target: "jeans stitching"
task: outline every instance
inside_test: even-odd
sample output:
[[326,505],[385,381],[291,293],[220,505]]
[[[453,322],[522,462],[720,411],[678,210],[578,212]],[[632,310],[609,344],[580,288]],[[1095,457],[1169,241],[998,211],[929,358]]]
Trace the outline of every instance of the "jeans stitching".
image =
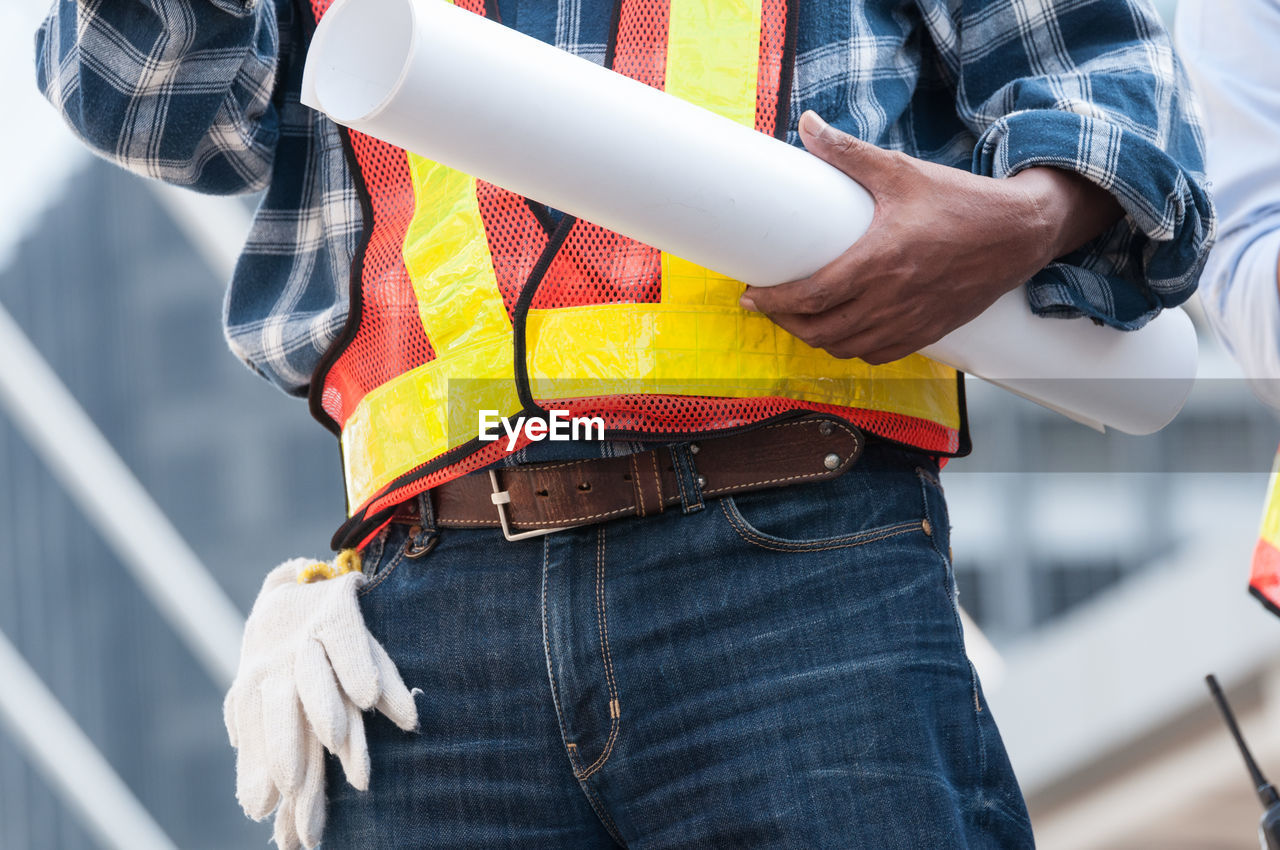
[[[616,683],[614,677],[608,638],[608,623],[604,595],[605,526],[600,526],[597,536],[597,581],[596,596],[598,632],[600,636],[601,655],[610,699],[610,715],[611,727],[609,736],[600,755],[593,764],[583,770],[579,776],[579,780],[585,780],[603,767],[610,757],[618,735],[620,726],[620,706],[618,701]],[[614,706],[618,706],[616,716]]]
[[673,469],[675,471],[677,488],[679,493],[682,509],[687,510],[690,504],[685,484],[685,469],[683,460],[675,448],[671,447],[669,450]]
[[740,514],[730,498],[721,499],[721,507],[729,523],[742,539],[755,546],[777,552],[800,552],[823,551],[854,547],[880,541],[921,529],[921,521],[914,520],[835,538],[810,542],[790,542],[771,539],[754,530]]
[[595,791],[588,786],[585,782],[580,780],[580,785],[583,789],[588,801],[610,835],[622,848],[627,848],[627,844],[621,836],[619,829]]
[[357,596],[365,596],[381,585],[396,569],[402,563],[404,556],[404,547],[399,547],[396,553],[389,564],[385,565],[375,576],[371,582],[366,583],[364,587],[357,591]]
[[[935,536],[931,535],[931,545],[943,569],[944,586],[951,610],[954,628],[969,674],[973,703],[973,718],[978,754],[978,775],[985,778],[987,773],[986,737],[981,726],[983,709],[980,696],[977,673],[967,654],[955,590],[953,569],[946,554],[942,551]],[[928,487],[934,486],[942,497],[942,489],[937,477],[920,467],[915,470],[921,483],[921,495],[925,514],[936,527],[939,523],[930,515]],[[982,802],[985,811],[985,804],[990,802],[983,793]]]
[[915,469],[917,475],[926,479],[939,489],[939,491],[945,491],[939,477],[930,471],[922,467],[917,466]]
[[[363,569],[367,570],[378,564],[384,553],[386,541],[389,535],[389,530],[384,530],[369,543],[361,554]],[[372,579],[377,577],[377,572],[371,573],[366,572],[366,579]]]
[[568,742],[568,735],[559,696],[550,647],[547,609],[547,590],[549,571],[549,541],[544,540],[544,545],[541,597],[541,614],[544,650],[550,687],[558,725],[572,772],[589,803],[611,836],[623,847],[627,846],[621,837],[614,822],[585,781],[578,768],[579,761],[575,754],[576,746]]
[[558,688],[554,671],[549,640],[549,633],[547,611],[547,591],[549,564],[549,541],[544,541],[544,547],[541,608],[544,651],[546,660],[549,680],[558,723],[563,740],[566,744],[566,752],[570,761],[571,768],[576,778],[577,770],[573,749],[568,742],[568,736],[558,695]]
[[[931,536],[932,547],[939,558],[943,568],[945,588],[952,610],[956,633],[962,647],[964,646],[963,626],[959,616],[958,603],[955,593],[953,568],[946,553],[942,552],[935,537]],[[936,487],[941,495],[941,486],[937,478],[923,468],[917,467],[916,472],[921,482],[925,515],[930,518],[935,527],[937,523],[930,516],[927,487],[931,484]],[[975,712],[980,714],[983,710],[980,696],[976,672],[966,653],[966,660],[970,669],[970,676],[973,695]]]

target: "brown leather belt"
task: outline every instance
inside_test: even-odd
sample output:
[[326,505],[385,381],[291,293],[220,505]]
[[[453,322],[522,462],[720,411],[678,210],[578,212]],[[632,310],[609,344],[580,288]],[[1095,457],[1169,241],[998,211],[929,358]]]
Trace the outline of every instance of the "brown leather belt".
[[[437,527],[501,527],[509,540],[622,517],[655,515],[684,500],[697,501],[701,496],[681,492],[681,477],[666,446],[625,456],[504,467],[462,477],[433,488],[430,494]],[[767,425],[730,436],[698,440],[689,446],[702,496],[710,497],[833,478],[845,472],[860,457],[865,441],[861,432],[839,419],[821,416],[808,417]]]

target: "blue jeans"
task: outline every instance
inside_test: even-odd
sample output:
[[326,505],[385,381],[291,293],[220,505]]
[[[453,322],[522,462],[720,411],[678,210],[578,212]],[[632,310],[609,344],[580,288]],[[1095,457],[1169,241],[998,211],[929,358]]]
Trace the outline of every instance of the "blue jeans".
[[354,791],[330,758],[325,848],[730,848],[1030,848],[1033,842],[1025,806],[975,673],[965,656],[954,595],[945,503],[933,460],[872,439],[854,468],[833,480],[703,501],[686,445],[669,449],[683,474],[684,506],[648,518],[628,518],[513,543],[489,529],[443,529],[432,552],[407,558],[408,526],[395,523],[370,544],[362,605],[368,622],[418,696],[421,733],[403,733],[380,716],[366,715],[373,776],[369,792]]

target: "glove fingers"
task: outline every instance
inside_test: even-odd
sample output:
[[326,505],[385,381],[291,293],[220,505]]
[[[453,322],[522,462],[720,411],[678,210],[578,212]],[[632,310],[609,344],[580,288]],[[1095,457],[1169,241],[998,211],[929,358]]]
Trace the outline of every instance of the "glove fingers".
[[294,673],[297,691],[306,717],[325,748],[336,753],[345,741],[347,734],[347,716],[344,699],[323,646],[317,641],[309,639],[296,656]]
[[306,755],[306,774],[295,804],[295,827],[302,844],[310,850],[320,843],[325,821],[325,765],[324,750],[318,740],[313,738]]
[[370,636],[370,645],[378,672],[381,694],[376,706],[378,710],[404,731],[415,731],[418,726],[418,716],[415,700],[403,681],[394,663],[386,651],[378,641]]
[[262,726],[262,702],[254,690],[244,691],[236,701],[236,724],[239,730],[240,746],[237,750],[237,798],[247,815],[254,820],[262,820],[269,814],[279,800],[278,790],[271,778],[265,736]]
[[368,789],[370,770],[370,763],[363,719],[359,709],[354,704],[348,703],[348,734],[346,742],[337,752],[348,782],[357,789],[363,791]]
[[279,850],[301,850],[302,845],[296,829],[294,809],[294,803],[291,797],[286,797],[281,800],[280,805],[276,812],[273,833],[273,838]]
[[321,640],[336,675],[347,697],[362,709],[372,709],[379,696],[378,670],[374,660],[370,644],[372,640],[363,619],[355,592],[363,578],[358,572],[329,580],[340,583],[334,589],[334,604],[316,636]]
[[261,728],[265,731],[266,751],[271,776],[283,796],[292,796],[303,780],[304,762],[306,738],[310,737],[292,681],[283,677],[273,677],[263,681],[260,687],[262,695],[262,711]]

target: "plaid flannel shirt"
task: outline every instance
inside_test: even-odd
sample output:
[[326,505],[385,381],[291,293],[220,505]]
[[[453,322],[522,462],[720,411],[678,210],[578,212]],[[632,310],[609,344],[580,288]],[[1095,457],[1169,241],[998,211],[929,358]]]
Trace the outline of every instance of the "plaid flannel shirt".
[[[796,0],[798,36],[788,141],[800,144],[794,129],[802,110],[813,109],[841,130],[914,156],[999,178],[1042,164],[1078,172],[1115,195],[1128,215],[1108,233],[1036,274],[1028,289],[1032,309],[1044,315],[1086,316],[1129,330],[1191,295],[1213,237],[1214,217],[1204,184],[1200,122],[1184,73],[1150,0]],[[291,0],[57,0],[36,38],[37,83],[77,134],[101,155],[137,173],[211,193],[265,192],[225,301],[225,329],[232,350],[252,368],[291,394],[304,395],[320,356],[338,335],[348,314],[348,276],[364,222],[335,124],[298,103],[304,50],[301,15]],[[603,62],[612,0],[500,0],[504,23],[597,63]]]

